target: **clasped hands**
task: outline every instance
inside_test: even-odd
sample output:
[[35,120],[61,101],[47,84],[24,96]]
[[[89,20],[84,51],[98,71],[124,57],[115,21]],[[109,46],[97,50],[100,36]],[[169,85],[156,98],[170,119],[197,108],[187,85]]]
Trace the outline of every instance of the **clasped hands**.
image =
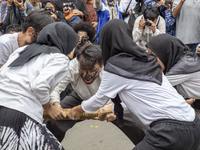
[[[76,106],[71,109],[67,109],[70,111],[69,112],[67,115],[64,111],[59,102],[55,102],[54,104],[50,104],[50,103],[44,105],[44,111],[48,114],[48,118],[50,119],[57,120],[71,119],[72,120],[79,120],[81,116],[84,112],[84,111],[81,106],[81,105]],[[103,121],[106,120],[109,122],[110,122],[116,119],[116,115],[112,113],[112,110],[113,104],[109,104],[101,108],[97,111],[98,115],[99,116],[92,119],[97,120]]]
[[[113,104],[108,104],[110,105],[107,105],[101,108],[97,111],[98,115],[99,116],[92,119],[97,120],[103,121],[106,120],[109,122],[110,122],[116,119],[116,115],[112,113],[112,110]],[[82,105],[78,105],[78,106],[72,108],[68,115],[69,118],[73,120],[79,120],[82,114],[83,112],[84,114],[84,111],[81,106]]]

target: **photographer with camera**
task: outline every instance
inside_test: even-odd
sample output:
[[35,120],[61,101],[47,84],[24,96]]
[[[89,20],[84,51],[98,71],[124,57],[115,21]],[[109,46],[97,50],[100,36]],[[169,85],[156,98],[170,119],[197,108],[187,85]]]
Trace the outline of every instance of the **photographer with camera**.
[[44,10],[50,14],[53,19],[57,22],[61,21],[67,23],[68,23],[65,18],[62,12],[62,8],[60,8],[60,4],[59,6],[58,1],[54,0],[47,0],[43,2]]
[[133,33],[132,31],[133,41],[139,46],[145,49],[146,49],[145,45],[151,38],[151,37],[164,33],[166,33],[166,25],[165,21],[159,14],[158,8],[149,6],[150,7],[145,8],[143,15],[139,16],[136,20],[134,26]]
[[24,0],[9,0],[4,2],[3,2],[1,6],[2,20],[3,24],[3,28],[6,29],[7,26],[11,24],[17,24],[22,25],[28,14],[32,11],[33,11],[33,6],[29,3]]
[[93,28],[91,23],[87,22],[80,22],[76,24],[73,27],[74,31],[80,36],[80,39],[77,45],[78,48],[81,48],[83,45],[90,44],[92,43],[95,36],[95,32],[96,32],[94,28]]
[[73,11],[74,10],[76,9],[75,4],[74,4],[71,2],[65,2],[67,3],[63,3],[63,13],[65,17],[65,18],[68,22],[70,25],[71,26],[73,27],[74,25],[75,24],[82,21],[82,20],[79,16],[74,14]]

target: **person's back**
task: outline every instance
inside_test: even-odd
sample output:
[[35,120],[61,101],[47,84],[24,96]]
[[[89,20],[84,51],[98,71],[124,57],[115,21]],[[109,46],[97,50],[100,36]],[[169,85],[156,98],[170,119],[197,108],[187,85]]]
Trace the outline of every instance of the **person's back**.
[[22,31],[21,32],[9,35],[7,34],[1,36],[0,39],[0,48],[1,46],[0,53],[0,65],[1,65],[5,64],[9,57],[16,49],[25,45],[31,44],[31,43],[35,42],[36,39],[41,29],[48,24],[53,23],[54,21],[47,13],[42,10],[34,10],[28,15],[26,20],[23,25]]
[[[46,100],[45,95],[46,91],[40,92],[39,92],[43,87],[43,86],[48,79],[51,75],[59,72],[59,68],[62,68],[64,72],[65,71],[67,70],[67,63],[65,62],[69,61],[65,55],[61,55],[60,53],[56,53],[51,55],[47,54],[43,54],[36,57],[31,60],[25,65],[21,67],[9,67],[10,63],[14,61],[26,47],[26,46],[18,49],[13,53],[12,54],[7,62],[1,69],[0,80],[4,82],[0,82],[0,94],[2,95],[0,100],[1,102],[1,106],[2,106],[14,109],[20,111],[24,112],[36,120],[41,123],[43,119],[41,115],[39,115],[43,113],[43,109],[38,99],[42,101],[44,104],[47,99]],[[54,66],[54,70],[52,66],[51,68],[55,71],[48,70],[48,66],[52,63],[50,62],[57,64],[55,65]],[[55,83],[59,82],[61,79],[57,77],[54,82]],[[4,85],[5,83],[8,88],[9,86],[9,90],[5,89],[3,85]],[[53,86],[48,90],[53,91]],[[26,76],[20,73],[25,73],[26,71]],[[34,108],[35,109],[29,109],[30,106]],[[48,77],[46,74],[48,71]],[[23,75],[23,81],[21,78]],[[16,91],[14,92],[9,92],[11,91]],[[35,96],[32,95],[33,92]],[[19,95],[23,95],[23,97],[21,96]],[[11,104],[15,103],[15,105]],[[40,116],[40,118],[37,117]],[[25,91],[27,92],[22,92]]]

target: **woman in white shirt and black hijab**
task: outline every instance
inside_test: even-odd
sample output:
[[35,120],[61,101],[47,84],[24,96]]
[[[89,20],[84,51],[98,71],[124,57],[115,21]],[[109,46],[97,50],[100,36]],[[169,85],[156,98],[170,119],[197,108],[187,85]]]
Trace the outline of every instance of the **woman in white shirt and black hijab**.
[[[157,63],[155,58],[149,56],[144,49],[139,48],[132,40],[130,30],[125,22],[118,20],[111,20],[102,28],[100,39],[100,43],[102,50],[105,67],[103,73],[101,84],[96,94],[88,100],[83,102],[78,106],[73,108],[69,114],[69,117],[73,119],[78,119],[83,112],[92,113],[94,112],[104,105],[110,98],[115,100],[117,94],[123,103],[123,112],[130,111],[136,115],[145,125],[149,125],[150,128],[142,141],[133,148],[133,150],[195,150],[200,143],[200,121],[198,117],[191,106],[187,104],[182,96],[178,94],[175,88],[173,88],[162,72],[160,65]],[[117,112],[117,116],[119,113],[121,118],[122,117],[121,113]]]
[[182,41],[175,37],[167,34],[162,34],[153,38],[148,42],[146,46],[148,47],[148,52],[156,57],[158,61],[161,65],[163,69],[164,74],[166,75],[170,83],[175,87],[179,94],[181,94],[187,101],[190,105],[192,102],[192,106],[197,109],[200,109],[200,77],[199,79],[200,73],[200,55],[190,51],[189,50],[188,48]]
[[12,54],[6,64],[1,68],[0,73],[0,139],[0,150],[9,149],[21,149],[32,150],[41,149],[45,150],[50,149],[56,149],[54,150],[64,149],[58,141],[44,125],[42,125],[43,117],[43,108],[50,115],[52,119],[60,119],[66,117],[66,116],[59,105],[51,105],[49,101],[49,95],[57,84],[66,76],[68,69],[69,59],[66,55],[70,54],[78,42],[79,41],[79,37],[71,27],[65,23],[60,22],[50,24],[44,27],[37,38],[37,42],[28,46],[25,46],[18,49]]

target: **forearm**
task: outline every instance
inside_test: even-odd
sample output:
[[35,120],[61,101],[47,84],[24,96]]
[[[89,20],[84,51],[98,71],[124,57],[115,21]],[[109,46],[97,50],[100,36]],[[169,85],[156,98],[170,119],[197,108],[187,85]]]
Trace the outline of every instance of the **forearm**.
[[179,4],[178,3],[177,7],[175,7],[172,13],[173,17],[177,17],[179,15],[184,2],[184,0],[181,0]]
[[5,26],[6,26],[10,24],[10,14],[12,7],[10,6],[6,6],[8,7],[2,8],[2,21]]

